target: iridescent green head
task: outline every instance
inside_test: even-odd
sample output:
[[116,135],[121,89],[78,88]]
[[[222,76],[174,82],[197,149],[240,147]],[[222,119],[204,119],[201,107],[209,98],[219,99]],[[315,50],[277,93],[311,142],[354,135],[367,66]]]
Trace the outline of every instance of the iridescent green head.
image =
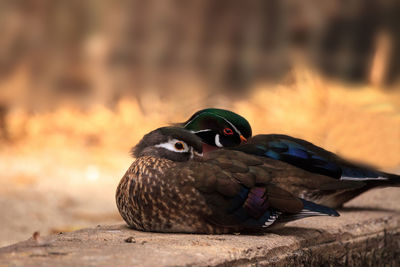
[[227,110],[214,108],[207,108],[199,111],[192,115],[187,121],[183,123],[183,127],[198,135],[206,144],[216,147],[231,147],[239,145],[243,142],[246,142],[249,137],[251,137],[252,133],[251,127],[247,120],[241,116],[233,112]]

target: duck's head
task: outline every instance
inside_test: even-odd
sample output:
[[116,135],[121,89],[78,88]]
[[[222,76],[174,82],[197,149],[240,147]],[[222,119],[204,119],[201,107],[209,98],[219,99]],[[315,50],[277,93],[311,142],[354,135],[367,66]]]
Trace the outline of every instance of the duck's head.
[[182,126],[186,129],[194,133],[201,138],[203,142],[211,146],[219,148],[228,147],[233,147],[245,142],[252,134],[251,126],[245,118],[233,112],[227,110],[214,108],[207,108],[199,111],[192,115],[186,122],[182,123]]
[[165,158],[174,161],[187,161],[195,157],[202,157],[202,143],[199,137],[187,130],[177,127],[161,127],[145,135],[142,139],[132,150],[132,154],[135,158],[146,156],[150,156],[160,158]]

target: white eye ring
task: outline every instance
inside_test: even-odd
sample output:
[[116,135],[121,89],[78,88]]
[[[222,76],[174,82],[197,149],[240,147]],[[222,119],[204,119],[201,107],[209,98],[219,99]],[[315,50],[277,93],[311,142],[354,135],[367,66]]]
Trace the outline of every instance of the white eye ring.
[[[189,146],[184,142],[180,140],[174,139],[172,139],[167,142],[155,145],[155,147],[160,147],[168,150],[173,152],[184,153],[189,152]],[[176,144],[181,144],[182,146],[182,148],[176,147]]]

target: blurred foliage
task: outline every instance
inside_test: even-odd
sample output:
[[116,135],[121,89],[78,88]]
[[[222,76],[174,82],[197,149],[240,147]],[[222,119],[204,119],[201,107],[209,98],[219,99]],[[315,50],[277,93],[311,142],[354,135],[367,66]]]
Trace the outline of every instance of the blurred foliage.
[[118,0],[114,1],[98,0],[79,1],[41,0],[6,0],[0,2],[0,31],[2,35],[0,42],[0,105],[11,106],[19,105],[30,110],[52,109],[61,102],[69,101],[84,107],[93,103],[114,104],[123,96],[132,96],[139,99],[143,91],[153,90],[162,96],[174,89],[184,90],[189,86],[211,94],[222,92],[226,94],[242,93],[265,81],[280,81],[299,61],[326,75],[349,81],[370,82],[381,85],[395,81],[400,71],[400,23],[396,16],[400,11],[400,2],[395,0],[368,0],[334,1],[252,0],[248,1],[232,0],[193,0],[189,1],[169,0]]

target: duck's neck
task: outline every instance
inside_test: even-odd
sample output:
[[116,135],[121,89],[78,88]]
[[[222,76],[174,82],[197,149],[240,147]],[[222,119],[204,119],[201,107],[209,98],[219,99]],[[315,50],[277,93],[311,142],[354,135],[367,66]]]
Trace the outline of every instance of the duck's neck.
[[202,145],[203,154],[207,154],[209,152],[219,149],[218,147],[212,146],[208,144],[204,143]]

